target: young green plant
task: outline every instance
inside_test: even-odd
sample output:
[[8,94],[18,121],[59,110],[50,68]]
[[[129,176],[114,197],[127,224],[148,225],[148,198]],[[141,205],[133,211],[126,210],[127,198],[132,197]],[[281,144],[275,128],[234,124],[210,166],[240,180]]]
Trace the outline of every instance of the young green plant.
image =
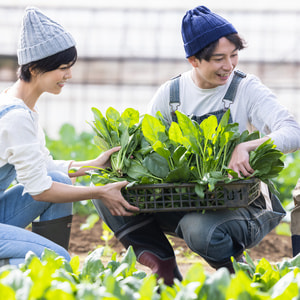
[[131,108],[127,108],[121,115],[116,109],[109,107],[106,112],[106,119],[97,108],[92,108],[94,115],[94,122],[90,124],[96,133],[94,140],[99,149],[103,152],[117,146],[121,146],[121,150],[111,155],[111,162],[112,170],[117,177],[122,177],[130,164],[129,160],[139,143],[139,135],[135,133],[140,130],[139,117],[139,112]]

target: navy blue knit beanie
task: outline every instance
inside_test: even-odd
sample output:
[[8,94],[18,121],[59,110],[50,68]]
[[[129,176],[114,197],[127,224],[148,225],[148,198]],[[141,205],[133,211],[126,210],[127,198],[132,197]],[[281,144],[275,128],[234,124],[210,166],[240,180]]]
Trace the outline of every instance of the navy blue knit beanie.
[[232,34],[237,32],[233,25],[226,20],[220,16],[212,12],[204,6],[199,6],[195,8],[186,12],[185,16],[183,17],[181,30],[182,36],[183,41],[186,54],[186,58],[194,55],[201,50],[210,44],[227,35]]

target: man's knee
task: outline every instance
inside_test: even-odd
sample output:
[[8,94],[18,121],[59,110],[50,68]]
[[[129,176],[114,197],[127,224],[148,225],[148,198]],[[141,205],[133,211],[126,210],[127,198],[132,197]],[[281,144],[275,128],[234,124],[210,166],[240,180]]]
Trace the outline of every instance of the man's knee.
[[235,228],[236,229],[242,230],[231,220],[225,223],[219,224],[218,226],[210,220],[209,223],[204,216],[190,215],[184,217],[180,222],[179,229],[183,237],[190,249],[205,259],[209,264],[215,268],[222,267],[225,263],[230,262],[231,256],[237,257],[243,253],[245,246],[242,241],[236,242],[234,241],[239,237],[238,233],[234,239],[232,236]]
[[191,250],[202,256],[206,252],[208,241],[209,229],[203,220],[197,213],[191,213],[184,216],[180,221],[176,230],[177,235],[184,239],[187,244]]

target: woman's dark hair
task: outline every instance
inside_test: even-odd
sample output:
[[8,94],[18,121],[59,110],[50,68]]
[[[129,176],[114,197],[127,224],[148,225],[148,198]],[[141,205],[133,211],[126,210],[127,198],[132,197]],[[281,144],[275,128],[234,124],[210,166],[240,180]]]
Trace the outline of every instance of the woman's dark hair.
[[[197,53],[196,52],[195,57],[201,61],[203,59],[207,61],[209,61],[218,44],[219,40],[217,40],[201,50]],[[241,50],[245,48],[246,47],[246,43],[245,42],[239,35],[235,33],[236,34],[231,34],[224,37],[230,41],[230,42],[236,46],[236,50]]]
[[69,64],[71,63],[70,67],[75,64],[75,63],[77,59],[77,51],[75,47],[72,47],[40,60],[28,63],[29,64],[22,65],[19,67],[18,72],[17,74],[19,79],[23,80],[26,82],[30,82],[31,78],[31,71],[35,70],[39,73],[44,73],[55,70],[56,69],[61,65],[65,64]]

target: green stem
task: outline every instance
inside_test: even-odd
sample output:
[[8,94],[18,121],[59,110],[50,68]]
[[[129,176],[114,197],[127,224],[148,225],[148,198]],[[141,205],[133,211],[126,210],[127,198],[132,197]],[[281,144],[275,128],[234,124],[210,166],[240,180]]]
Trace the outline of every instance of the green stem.
[[166,161],[168,161],[169,169],[172,170],[174,169],[174,166],[171,155],[168,160]]
[[[214,169],[213,167],[213,171],[215,171],[221,169],[222,169],[223,166],[226,158],[226,148],[224,145],[218,152],[216,157],[215,155],[216,161],[216,163]],[[223,155],[223,159],[220,159],[222,155],[222,152],[224,151]],[[225,147],[225,151],[224,149]]]
[[206,157],[205,153],[206,153],[207,140],[206,139],[203,150],[202,165],[202,171],[204,175],[206,172],[206,166],[205,168],[206,164]]
[[200,180],[203,176],[201,173],[201,169],[200,164],[199,162],[200,158],[199,156],[196,156],[196,161],[197,169],[199,177]]

